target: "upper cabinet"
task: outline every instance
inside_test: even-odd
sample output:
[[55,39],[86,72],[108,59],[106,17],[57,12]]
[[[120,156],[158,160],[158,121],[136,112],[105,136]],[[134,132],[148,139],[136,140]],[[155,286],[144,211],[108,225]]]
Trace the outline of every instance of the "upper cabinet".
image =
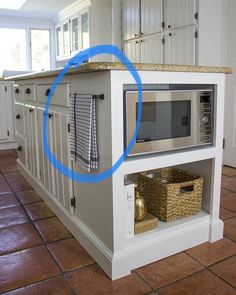
[[196,13],[196,1],[194,0],[163,0],[164,2],[164,17],[165,27],[169,29],[174,29],[186,26],[193,25],[198,17]]
[[[112,44],[112,0],[79,0],[72,4],[58,14],[58,23],[56,27],[57,64],[63,65],[64,61],[66,61],[77,53],[83,50],[93,46],[105,44]],[[103,61],[108,61],[113,57],[105,55],[100,56],[98,55],[89,60],[96,61],[100,60]]]
[[89,11],[87,10],[82,12],[75,16],[68,19],[59,26],[56,29],[57,58],[60,59],[67,58],[76,53],[88,47],[89,45],[89,34],[88,29],[89,25],[88,22],[89,16]]
[[162,0],[141,0],[141,36],[156,33],[162,31],[162,13],[163,9],[162,4]]
[[123,45],[123,49],[128,58],[133,62],[150,63],[181,64],[196,65],[196,49],[198,34],[198,15],[197,11],[198,5],[198,0],[122,0],[122,15]]
[[128,40],[140,37],[142,36],[159,32],[162,30],[162,0],[126,0],[122,2],[123,8],[123,39]]

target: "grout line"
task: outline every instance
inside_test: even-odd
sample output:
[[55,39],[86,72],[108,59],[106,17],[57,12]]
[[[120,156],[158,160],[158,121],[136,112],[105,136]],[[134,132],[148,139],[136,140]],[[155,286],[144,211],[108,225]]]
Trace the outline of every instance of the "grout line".
[[148,281],[141,275],[137,272],[137,269],[136,269],[132,271],[134,272],[132,273],[135,273],[146,285],[150,287],[153,292],[154,290],[154,289]]
[[160,287],[154,290],[158,292],[162,289],[168,287],[177,283],[188,278],[190,278],[195,275],[200,273],[206,270],[205,268],[203,269],[202,269],[189,275],[187,275],[187,276],[180,279],[178,279],[170,283]]

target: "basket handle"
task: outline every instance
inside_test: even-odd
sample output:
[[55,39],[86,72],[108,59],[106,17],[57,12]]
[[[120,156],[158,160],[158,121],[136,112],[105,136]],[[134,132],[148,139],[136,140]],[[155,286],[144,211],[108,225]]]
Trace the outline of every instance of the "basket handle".
[[189,183],[191,184],[184,184],[181,186],[180,187],[179,193],[182,194],[192,192],[194,191],[194,183]]

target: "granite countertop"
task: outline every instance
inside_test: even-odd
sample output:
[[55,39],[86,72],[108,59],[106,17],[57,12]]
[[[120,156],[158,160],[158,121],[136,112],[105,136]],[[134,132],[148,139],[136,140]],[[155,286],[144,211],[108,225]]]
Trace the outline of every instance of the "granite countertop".
[[[135,68],[139,71],[152,71],[175,72],[188,72],[211,73],[218,73],[231,74],[233,69],[226,67],[197,66],[179,65],[155,64],[138,63],[134,63]],[[118,62],[89,62],[80,66],[79,69],[75,69],[71,68],[67,73],[67,75],[92,72],[104,71],[113,70],[126,70],[126,67],[122,64]],[[6,78],[5,80],[15,80],[13,81],[21,80],[38,78],[58,76],[62,68],[57,69],[31,73]]]

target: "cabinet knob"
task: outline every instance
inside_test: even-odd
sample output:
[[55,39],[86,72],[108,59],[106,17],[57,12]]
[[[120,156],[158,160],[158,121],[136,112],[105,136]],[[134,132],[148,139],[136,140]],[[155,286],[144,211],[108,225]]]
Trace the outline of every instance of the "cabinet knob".
[[34,108],[29,108],[29,111],[30,113],[34,111]]
[[142,32],[139,34],[142,36],[145,34]]
[[172,36],[174,34],[170,33],[169,32],[169,36]]
[[142,43],[144,43],[144,40],[139,41]]
[[17,149],[19,152],[22,152],[22,146],[18,146]]
[[31,92],[32,92],[30,88],[27,88],[25,91],[26,94],[31,94]]
[[138,37],[140,35],[136,34],[135,33],[134,37]]
[[19,114],[17,114],[16,117],[16,119],[19,119],[17,120],[21,119],[21,115]]
[[16,88],[15,91],[16,94],[19,94],[20,92],[19,88]]
[[48,96],[50,92],[50,88],[45,91],[45,96]]
[[168,25],[169,30],[171,27],[171,25]]
[[53,113],[48,113],[48,117],[50,120],[53,116]]

